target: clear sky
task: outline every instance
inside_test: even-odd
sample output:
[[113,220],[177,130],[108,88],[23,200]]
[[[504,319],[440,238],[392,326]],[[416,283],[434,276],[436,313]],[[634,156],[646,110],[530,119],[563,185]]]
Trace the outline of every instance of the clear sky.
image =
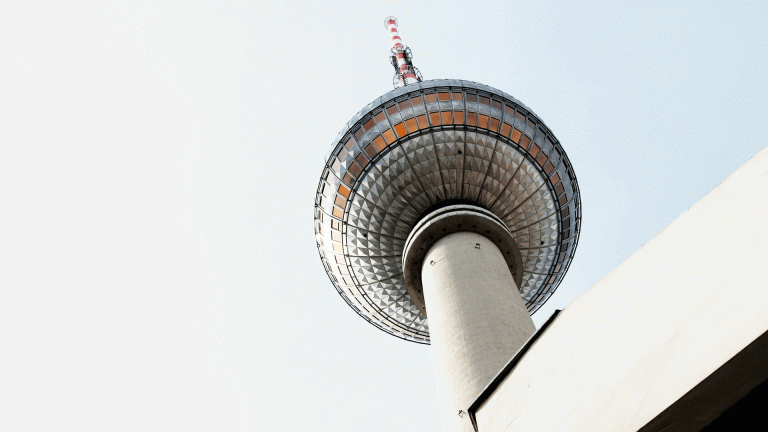
[[438,431],[437,398],[429,347],[402,341],[369,325],[339,298],[323,270],[315,247],[312,223],[314,196],[326,151],[339,130],[364,105],[392,88],[384,17],[397,16],[403,38],[425,78],[459,78],[488,84],[519,98],[547,123],[567,151],[578,178],[583,204],[582,233],[573,264],[556,294],[533,318],[538,326],[557,308],[564,308],[765,146],[768,132],[768,3],[628,3],[404,2],[301,2],[241,4],[187,3],[148,7],[27,8],[1,11],[0,22],[0,251],[2,394],[0,429],[107,430]]

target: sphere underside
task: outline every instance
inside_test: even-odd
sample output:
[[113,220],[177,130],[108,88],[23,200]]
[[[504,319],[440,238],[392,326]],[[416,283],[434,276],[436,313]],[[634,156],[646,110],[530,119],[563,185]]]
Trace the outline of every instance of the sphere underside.
[[568,267],[578,239],[580,216],[580,200],[575,175],[562,148],[546,126],[527,108],[509,95],[487,86],[461,80],[435,80],[399,88],[380,97],[360,112],[339,135],[327,158],[316,196],[315,229],[319,251],[325,268],[339,293],[359,314],[384,331],[414,342],[429,343],[428,321],[408,296],[402,270],[403,248],[411,230],[427,209],[452,201],[471,202],[492,212],[506,224],[520,249],[523,271],[520,293],[530,314],[535,312],[556,289]]

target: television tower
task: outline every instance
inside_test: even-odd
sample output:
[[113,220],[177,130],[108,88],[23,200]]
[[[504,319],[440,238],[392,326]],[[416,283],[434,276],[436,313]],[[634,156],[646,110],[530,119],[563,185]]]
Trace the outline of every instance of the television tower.
[[468,81],[449,79],[423,81],[409,48],[402,43],[394,16],[384,20],[390,36],[395,89],[374,100],[349,121],[330,146],[317,190],[314,215],[317,246],[324,267],[339,294],[359,315],[379,329],[406,340],[431,345],[437,369],[443,425],[446,432],[473,430],[468,418],[457,415],[468,408],[481,391],[536,330],[530,316],[555,292],[570,264],[578,241],[581,214],[579,191],[574,171],[559,141],[535,113],[512,96],[491,87]]

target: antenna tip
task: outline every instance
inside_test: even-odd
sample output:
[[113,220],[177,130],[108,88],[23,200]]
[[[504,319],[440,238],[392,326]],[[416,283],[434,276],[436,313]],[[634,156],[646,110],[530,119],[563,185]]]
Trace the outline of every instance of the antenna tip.
[[397,25],[398,27],[398,22],[396,18],[393,16],[387,16],[389,17],[385,18],[385,28],[389,26],[390,21],[394,21],[396,27]]

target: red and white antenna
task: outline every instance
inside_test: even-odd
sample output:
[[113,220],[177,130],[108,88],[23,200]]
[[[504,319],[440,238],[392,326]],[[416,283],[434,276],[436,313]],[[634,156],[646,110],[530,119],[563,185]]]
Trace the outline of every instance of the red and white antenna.
[[397,28],[398,23],[395,17],[390,16],[385,19],[385,24],[390,36],[392,46],[390,60],[395,69],[395,74],[393,78],[393,86],[396,88],[423,81],[419,70],[413,66],[412,61],[413,57],[410,48],[404,45],[398,33]]

